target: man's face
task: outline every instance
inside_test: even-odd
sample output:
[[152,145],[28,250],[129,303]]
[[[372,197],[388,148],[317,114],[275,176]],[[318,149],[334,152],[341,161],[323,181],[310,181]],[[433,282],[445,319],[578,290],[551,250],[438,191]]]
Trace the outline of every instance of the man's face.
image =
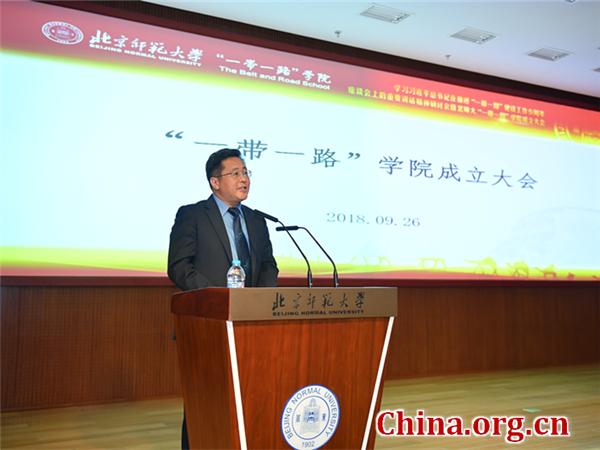
[[230,206],[234,207],[247,198],[250,187],[250,178],[243,174],[247,170],[244,162],[239,157],[231,157],[222,161],[221,166],[221,172],[219,177],[211,177],[210,181],[214,194]]

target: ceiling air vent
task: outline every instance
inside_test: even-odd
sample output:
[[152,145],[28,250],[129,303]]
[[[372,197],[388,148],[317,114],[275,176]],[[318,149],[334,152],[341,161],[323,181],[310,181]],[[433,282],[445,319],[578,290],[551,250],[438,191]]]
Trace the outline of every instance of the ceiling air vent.
[[468,27],[450,36],[452,37],[474,43],[479,44],[483,44],[491,40],[497,36],[490,32],[470,27]]
[[549,61],[556,61],[569,55],[571,53],[567,51],[549,48],[541,48],[537,50],[529,53],[527,55],[534,57],[542,59]]
[[391,7],[375,4],[373,4],[363,12],[359,13],[364,16],[380,20],[387,22],[396,24],[408,18],[412,14]]

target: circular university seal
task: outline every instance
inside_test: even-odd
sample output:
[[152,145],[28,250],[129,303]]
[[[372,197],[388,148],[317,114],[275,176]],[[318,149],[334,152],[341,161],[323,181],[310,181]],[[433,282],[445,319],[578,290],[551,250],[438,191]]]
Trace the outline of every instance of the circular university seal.
[[66,22],[52,21],[53,22],[48,22],[42,26],[42,33],[49,39],[57,43],[69,45],[77,44],[83,40],[83,33],[79,28]]
[[340,413],[338,400],[332,391],[322,385],[308,385],[295,392],[288,400],[283,409],[281,421],[281,431],[286,442],[294,449],[317,449],[326,444],[336,431],[339,421]]

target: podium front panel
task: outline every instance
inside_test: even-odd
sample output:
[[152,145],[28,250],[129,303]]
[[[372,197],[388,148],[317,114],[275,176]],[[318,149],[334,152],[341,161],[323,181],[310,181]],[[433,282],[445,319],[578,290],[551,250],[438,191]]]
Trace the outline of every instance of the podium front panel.
[[395,288],[260,288],[238,289],[209,288],[175,294],[172,303],[176,326],[177,342],[190,444],[194,448],[329,448],[333,449],[372,448],[374,440],[372,421],[381,398],[381,382],[397,301]]

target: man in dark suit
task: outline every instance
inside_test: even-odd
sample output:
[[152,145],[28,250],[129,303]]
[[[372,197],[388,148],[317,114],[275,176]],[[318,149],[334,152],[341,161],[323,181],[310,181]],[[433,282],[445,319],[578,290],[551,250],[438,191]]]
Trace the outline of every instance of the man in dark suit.
[[[273,254],[265,219],[249,208],[240,204],[248,197],[250,186],[250,174],[238,149],[221,149],[210,156],[206,164],[206,175],[213,193],[208,199],[192,205],[183,206],[178,210],[171,233],[168,260],[168,276],[182,291],[208,287],[223,287],[227,286],[226,275],[233,259],[240,259],[246,272],[245,286],[256,287],[265,287],[276,286],[278,270]],[[184,417],[182,436],[182,449],[189,448],[185,419]]]

